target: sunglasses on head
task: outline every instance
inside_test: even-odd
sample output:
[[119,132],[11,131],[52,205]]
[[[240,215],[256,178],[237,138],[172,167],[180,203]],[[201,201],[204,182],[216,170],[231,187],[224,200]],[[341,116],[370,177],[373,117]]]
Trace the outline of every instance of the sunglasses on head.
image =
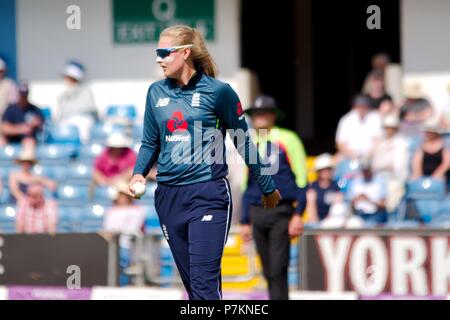
[[173,52],[177,51],[177,50],[185,48],[189,48],[193,46],[192,44],[188,44],[190,45],[185,45],[173,47],[167,48],[160,48],[156,49],[156,53],[157,57],[163,58],[163,59],[168,56]]

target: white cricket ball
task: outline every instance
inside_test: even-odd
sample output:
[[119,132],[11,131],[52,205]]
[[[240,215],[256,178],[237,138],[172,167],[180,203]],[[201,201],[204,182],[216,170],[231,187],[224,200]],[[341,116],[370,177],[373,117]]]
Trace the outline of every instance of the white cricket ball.
[[145,194],[146,190],[146,185],[141,182],[137,182],[133,184],[133,190],[136,197],[139,198],[143,196]]

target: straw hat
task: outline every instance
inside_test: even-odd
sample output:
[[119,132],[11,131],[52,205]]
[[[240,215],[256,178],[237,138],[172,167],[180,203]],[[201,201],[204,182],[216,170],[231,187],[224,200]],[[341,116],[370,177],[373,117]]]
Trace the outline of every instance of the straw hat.
[[30,162],[34,164],[38,162],[33,151],[34,150],[28,150],[25,149],[24,151],[23,149],[15,160],[17,163],[24,162]]
[[109,135],[106,142],[106,146],[110,148],[126,148],[130,147],[132,143],[131,139],[124,134],[119,132],[116,132]]
[[413,81],[415,82],[409,82],[404,85],[402,94],[407,98],[410,99],[419,99],[424,98],[425,94],[422,90],[421,83]]
[[440,134],[442,134],[443,131],[439,124],[439,120],[435,118],[431,118],[429,119],[428,119],[423,123],[422,128],[421,128],[423,132],[430,132]]
[[333,160],[331,155],[327,153],[326,153],[318,156],[315,161],[314,168],[317,171],[322,170],[328,168],[334,168],[334,165]]

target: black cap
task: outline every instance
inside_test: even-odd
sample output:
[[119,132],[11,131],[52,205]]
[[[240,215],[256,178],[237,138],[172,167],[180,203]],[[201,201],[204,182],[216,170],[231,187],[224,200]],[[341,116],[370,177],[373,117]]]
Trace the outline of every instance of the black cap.
[[19,94],[23,96],[23,95],[27,95],[29,93],[29,89],[28,84],[24,83],[22,83],[18,86],[18,90]]
[[255,111],[265,111],[272,112],[276,113],[278,117],[284,116],[283,115],[282,111],[278,108],[276,101],[272,96],[266,95],[261,95],[256,98],[254,102],[245,112],[250,115]]

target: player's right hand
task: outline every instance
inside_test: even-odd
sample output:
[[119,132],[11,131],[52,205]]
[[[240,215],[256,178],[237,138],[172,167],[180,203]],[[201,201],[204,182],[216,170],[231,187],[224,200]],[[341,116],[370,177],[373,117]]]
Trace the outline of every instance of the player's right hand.
[[251,225],[249,224],[244,224],[240,226],[240,235],[243,241],[246,243],[250,241],[252,237],[252,232]]
[[128,194],[133,197],[136,198],[135,194],[134,193],[133,186],[136,182],[140,182],[144,184],[146,184],[146,180],[145,177],[140,174],[135,174],[131,179],[129,183],[128,184]]
[[281,195],[277,188],[272,193],[266,196],[263,196],[262,201],[263,207],[266,208],[275,208],[278,204],[281,199]]

